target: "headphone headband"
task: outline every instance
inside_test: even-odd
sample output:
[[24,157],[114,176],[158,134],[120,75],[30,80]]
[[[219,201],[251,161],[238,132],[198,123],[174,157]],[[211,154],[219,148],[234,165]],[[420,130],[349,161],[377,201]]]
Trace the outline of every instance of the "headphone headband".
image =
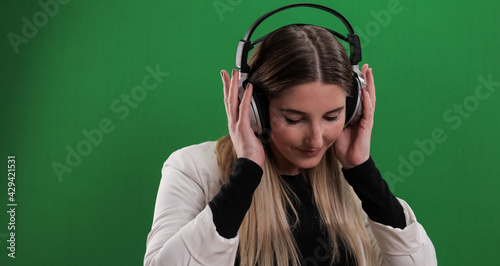
[[[343,40],[348,42],[350,46],[350,57],[351,65],[357,65],[361,60],[361,48],[359,36],[355,34],[353,28],[343,15],[332,9],[321,5],[306,3],[301,3],[297,4],[293,4],[282,7],[269,12],[262,16],[253,23],[245,34],[244,39],[240,40],[237,48],[236,65],[242,73],[250,73],[250,68],[247,63],[249,50],[253,49],[254,45],[264,40],[268,35],[268,34],[260,38],[254,42],[250,41],[251,36],[258,26],[267,18],[281,11],[292,8],[299,7],[309,7],[326,11],[340,19],[347,29],[349,33],[346,37],[332,30],[326,29],[331,32],[336,36]],[[295,24],[298,25],[305,25],[303,24]]]
[[[358,68],[358,64],[361,60],[361,50],[360,39],[354,32],[352,27],[346,19],[340,14],[334,10],[324,6],[313,4],[302,3],[289,5],[271,11],[262,16],[253,23],[246,33],[244,39],[239,41],[236,58],[236,65],[239,69],[239,98],[242,99],[246,87],[247,79],[250,73],[250,68],[247,62],[249,52],[253,49],[256,44],[263,41],[276,30],[261,37],[254,41],[249,40],[253,33],[262,22],[269,17],[281,11],[292,8],[299,7],[309,7],[325,11],[335,16],[342,21],[349,33],[345,36],[328,28],[321,27],[336,37],[349,43],[350,49],[350,61],[352,68],[352,73],[353,83],[350,89],[350,94],[346,99],[346,118],[345,125],[354,124],[362,115],[362,88],[366,87],[363,75]],[[250,106],[249,117],[251,126],[254,131],[265,144],[270,141],[269,135],[271,128],[269,114],[269,105],[267,96],[261,92],[261,88],[255,85]],[[299,26],[308,25],[310,24],[291,24]]]

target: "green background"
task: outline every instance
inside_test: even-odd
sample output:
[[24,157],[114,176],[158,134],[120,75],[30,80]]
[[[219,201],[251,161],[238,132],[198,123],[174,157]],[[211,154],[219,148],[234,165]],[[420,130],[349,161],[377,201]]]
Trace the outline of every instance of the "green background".
[[[0,191],[0,265],[142,265],[146,239],[150,229],[162,164],[171,152],[184,146],[218,138],[227,133],[227,129],[219,70],[233,68],[237,43],[254,20],[266,12],[294,1],[223,0],[189,1],[24,1],[5,0],[0,3],[1,116],[1,153],[3,169]],[[363,62],[373,67],[377,91],[377,110],[372,142],[372,155],[396,195],[409,203],[434,243],[440,265],[497,265],[500,259],[498,191],[500,168],[498,150],[500,87],[498,17],[499,4],[491,0],[466,1],[394,0],[376,1],[360,0],[356,1],[313,1],[331,7],[345,15],[363,39]],[[264,23],[255,36],[289,23],[313,23],[345,31],[337,21],[323,12],[300,8],[286,12]],[[16,259],[7,257],[8,222],[7,160],[8,155],[16,155]],[[155,88],[144,93],[137,88],[149,74],[147,67],[169,73]],[[54,162],[66,165],[71,172],[62,172],[59,179],[53,168]],[[79,160],[73,156],[71,168],[66,161],[70,149],[84,153]],[[131,95],[137,100],[127,105],[121,95]],[[94,132],[93,145],[82,132]],[[104,119],[106,133],[95,133]],[[488,91],[480,78],[494,82]]]

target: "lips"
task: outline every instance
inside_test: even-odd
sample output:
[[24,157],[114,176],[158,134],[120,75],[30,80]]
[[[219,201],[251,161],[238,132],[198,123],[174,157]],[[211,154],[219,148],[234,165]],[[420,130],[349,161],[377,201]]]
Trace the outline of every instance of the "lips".
[[312,157],[318,155],[320,153],[321,149],[298,149],[301,153],[309,157]]

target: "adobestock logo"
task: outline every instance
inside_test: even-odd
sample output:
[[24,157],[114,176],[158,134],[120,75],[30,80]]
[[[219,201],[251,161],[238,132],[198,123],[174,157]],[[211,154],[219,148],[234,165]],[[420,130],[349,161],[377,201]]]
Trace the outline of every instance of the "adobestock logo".
[[330,258],[333,254],[332,253],[333,248],[331,243],[329,239],[324,239],[320,237],[316,237],[316,242],[317,244],[314,250],[314,256],[303,258],[301,264],[304,266],[312,266],[323,265],[326,260]]
[[213,3],[214,8],[221,21],[225,20],[224,19],[224,13],[229,12],[233,12],[236,7],[240,5],[243,1],[244,0],[223,0],[225,1],[219,0],[214,0]]
[[[399,164],[396,173],[389,171],[384,172],[384,177],[393,193],[397,183],[403,182],[415,172],[417,167],[422,166],[428,158],[435,153],[439,145],[447,141],[449,137],[446,133],[447,131],[445,127],[437,127],[432,130],[429,138],[420,139],[416,139],[412,142],[417,146],[406,156],[400,155],[398,157]],[[442,115],[443,122],[448,125],[450,129],[454,131],[460,128],[463,124],[464,120],[470,118],[474,112],[478,110],[481,103],[489,99],[500,86],[500,82],[494,82],[491,74],[489,74],[486,79],[483,75],[478,77],[479,84],[474,88],[473,93],[463,98],[461,102],[452,104],[453,106],[445,110]]]
[[[62,163],[58,161],[53,161],[51,165],[59,182],[63,182],[63,175],[70,173],[82,163],[83,159],[91,154],[93,150],[101,145],[106,135],[112,133],[117,127],[109,117],[104,117],[98,122],[98,127],[89,130],[85,129],[81,130],[83,138],[74,145],[65,145],[66,154],[65,159]],[[156,64],[156,70],[147,65],[145,69],[147,73],[142,80],[142,84],[132,88],[128,94],[122,94],[110,103],[110,110],[118,116],[116,118],[122,121],[129,117],[131,110],[138,108],[139,104],[145,100],[151,91],[155,90],[164,80],[170,73],[160,71],[160,66]]]
[[370,13],[373,19],[365,24],[363,30],[357,27],[353,27],[354,31],[359,36],[362,48],[364,48],[370,44],[371,40],[377,36],[381,33],[382,29],[388,27],[391,21],[393,16],[401,13],[404,9],[399,0],[390,0],[387,4],[387,8],[379,11],[371,10]]
[[7,37],[16,55],[19,51],[19,46],[22,44],[28,44],[29,40],[34,38],[38,33],[40,28],[44,27],[49,23],[49,18],[53,18],[59,13],[60,9],[60,5],[65,5],[71,0],[49,0],[45,1],[41,0],[37,3],[42,9],[34,13],[31,19],[29,19],[25,16],[22,17],[21,20],[23,24],[20,31],[21,35],[11,32],[7,33]]

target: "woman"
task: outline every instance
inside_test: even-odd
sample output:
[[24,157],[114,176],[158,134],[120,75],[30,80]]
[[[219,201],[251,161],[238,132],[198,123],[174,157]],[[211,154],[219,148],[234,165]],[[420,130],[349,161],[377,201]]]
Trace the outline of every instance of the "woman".
[[[228,119],[229,135],[217,141],[191,146],[173,153],[165,163],[157,199],[152,229],[148,237],[144,265],[408,265],[437,265],[434,248],[424,229],[417,221],[409,206],[390,192],[370,156],[370,142],[375,104],[375,89],[372,69],[365,64],[361,70],[366,78],[367,90],[363,90],[363,116],[357,124],[344,128],[346,99],[352,84],[352,69],[344,48],[331,33],[320,27],[291,25],[274,32],[252,53],[250,82],[240,103],[238,96],[238,72],[233,70],[231,78],[225,70],[221,72],[224,90],[224,100]],[[255,136],[248,118],[250,101],[254,88],[267,96],[269,103],[269,118],[271,129],[268,141],[263,142]]]

